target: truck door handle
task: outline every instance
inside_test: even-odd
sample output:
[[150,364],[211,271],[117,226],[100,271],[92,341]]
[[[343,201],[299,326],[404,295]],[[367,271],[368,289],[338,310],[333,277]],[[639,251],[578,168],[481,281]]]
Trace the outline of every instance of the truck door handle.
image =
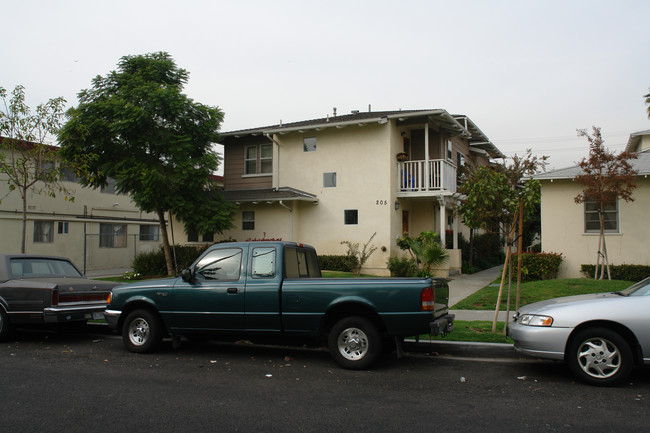
[[227,294],[234,294],[238,293],[239,289],[237,288],[228,288],[227,290]]

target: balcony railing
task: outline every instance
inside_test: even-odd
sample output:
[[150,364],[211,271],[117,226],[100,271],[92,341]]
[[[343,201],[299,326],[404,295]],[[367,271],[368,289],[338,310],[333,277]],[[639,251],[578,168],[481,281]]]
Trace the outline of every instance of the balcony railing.
[[406,161],[397,163],[397,172],[399,181],[398,192],[428,192],[447,191],[456,192],[457,185],[456,178],[456,167],[452,164],[444,160],[423,160],[419,161]]

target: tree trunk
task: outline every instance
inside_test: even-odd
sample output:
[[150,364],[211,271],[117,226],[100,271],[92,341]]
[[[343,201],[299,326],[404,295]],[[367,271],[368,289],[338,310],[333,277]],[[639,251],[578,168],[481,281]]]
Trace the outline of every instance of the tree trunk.
[[169,275],[173,275],[176,273],[174,268],[171,254],[170,249],[169,240],[164,215],[164,211],[160,210],[157,213],[159,218],[159,222],[163,240],[163,249],[166,263],[167,273]]
[[502,297],[506,273],[510,259],[511,254],[511,250],[510,245],[512,241],[515,224],[518,218],[518,213],[516,212],[512,223],[508,231],[507,240],[507,251],[504,266],[502,273],[501,281],[497,299],[495,309],[495,311],[492,328],[492,332],[496,332],[496,325],[498,321],[498,314],[500,309],[500,305]]
[[523,247],[523,199],[520,199],[519,207],[520,211],[519,220],[519,227],[518,250],[517,278],[516,297],[516,307],[515,311],[518,311],[520,306],[520,298],[521,276],[521,266]]
[[26,235],[27,213],[27,193],[26,188],[21,191],[23,208],[22,213],[22,232],[21,251],[22,255],[26,253]]

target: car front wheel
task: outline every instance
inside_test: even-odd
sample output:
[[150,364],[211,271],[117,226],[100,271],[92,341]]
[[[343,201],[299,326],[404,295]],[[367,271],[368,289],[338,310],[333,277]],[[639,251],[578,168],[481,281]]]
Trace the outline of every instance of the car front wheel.
[[11,336],[13,328],[11,324],[8,319],[8,315],[1,306],[0,309],[0,341],[6,341]]
[[339,321],[334,325],[329,334],[328,343],[331,355],[338,364],[347,369],[364,369],[374,362],[381,353],[381,337],[375,325],[367,319],[362,317],[347,317]]
[[611,386],[620,384],[628,378],[633,365],[633,356],[630,346],[618,333],[606,328],[590,328],[579,332],[571,341],[568,349],[567,360],[570,368],[577,377],[588,384],[603,386]]
[[135,310],[128,315],[123,326],[123,342],[127,349],[136,353],[147,353],[156,350],[162,339],[163,331],[161,322],[157,315],[150,311],[146,310]]

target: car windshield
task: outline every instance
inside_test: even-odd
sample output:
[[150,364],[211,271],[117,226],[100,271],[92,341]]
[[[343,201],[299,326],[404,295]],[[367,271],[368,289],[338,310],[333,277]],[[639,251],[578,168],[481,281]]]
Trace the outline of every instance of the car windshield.
[[12,277],[18,278],[61,277],[82,277],[80,273],[69,261],[56,259],[44,258],[14,258],[10,260]]
[[650,296],[650,277],[649,277],[635,284],[620,292],[622,294],[626,296]]

